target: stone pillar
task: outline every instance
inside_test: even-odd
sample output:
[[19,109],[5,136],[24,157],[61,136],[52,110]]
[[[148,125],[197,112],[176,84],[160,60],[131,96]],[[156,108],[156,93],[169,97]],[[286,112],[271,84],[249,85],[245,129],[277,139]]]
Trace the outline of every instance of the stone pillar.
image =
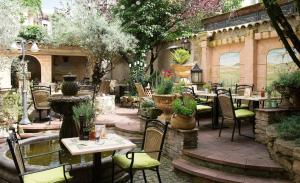
[[51,83],[52,81],[52,56],[50,55],[36,55],[35,57],[37,58],[40,63],[41,67],[41,82],[44,83]]
[[244,47],[241,53],[240,59],[244,66],[245,67],[241,68],[241,79],[240,83],[247,84],[254,84],[254,85],[256,89],[257,84],[256,83],[256,69],[257,61],[256,44],[257,44],[255,39],[254,38],[254,30],[251,29],[247,31],[247,33],[245,39]]
[[211,56],[211,49],[208,45],[208,41],[206,40],[200,42],[201,50],[201,64],[200,66],[203,70],[203,82],[206,82],[211,81],[211,67],[212,63]]

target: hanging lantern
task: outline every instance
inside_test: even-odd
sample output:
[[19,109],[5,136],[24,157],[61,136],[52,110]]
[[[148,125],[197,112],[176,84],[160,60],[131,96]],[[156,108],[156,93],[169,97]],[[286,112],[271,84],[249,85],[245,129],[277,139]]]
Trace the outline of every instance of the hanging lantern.
[[194,83],[201,83],[202,81],[202,76],[203,70],[197,65],[199,64],[195,64],[191,70],[191,82]]
[[181,43],[184,49],[188,50],[190,53],[191,47],[191,43],[187,37],[183,37],[181,41]]

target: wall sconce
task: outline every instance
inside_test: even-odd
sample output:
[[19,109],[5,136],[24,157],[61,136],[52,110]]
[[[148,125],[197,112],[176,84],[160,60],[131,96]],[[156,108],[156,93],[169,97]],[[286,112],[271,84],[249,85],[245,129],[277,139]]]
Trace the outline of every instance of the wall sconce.
[[191,49],[191,43],[187,37],[183,37],[181,41],[181,43],[184,49],[188,50],[190,53]]

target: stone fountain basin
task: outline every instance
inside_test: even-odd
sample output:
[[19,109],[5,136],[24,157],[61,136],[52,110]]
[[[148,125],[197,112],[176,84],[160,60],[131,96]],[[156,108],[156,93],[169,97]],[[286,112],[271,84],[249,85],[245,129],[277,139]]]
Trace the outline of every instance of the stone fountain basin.
[[[15,183],[20,182],[14,165],[13,160],[8,157],[9,151],[8,145],[5,143],[0,145],[0,182],[8,182]],[[92,161],[82,163],[72,164],[72,169],[69,173],[74,176],[72,183],[73,182],[83,183],[92,181]],[[52,134],[36,137],[31,138],[19,141],[20,145],[26,147],[26,145],[37,143],[42,143],[42,142],[58,140],[59,138],[58,134]],[[111,182],[111,165],[112,167],[111,155],[102,159],[102,166],[103,168],[101,172],[103,176],[100,182]],[[26,163],[25,164],[27,171],[31,171],[43,169],[49,166],[34,165]],[[125,178],[125,172],[121,171],[120,169],[116,168],[115,172],[116,178]],[[124,154],[133,149],[126,149],[118,152]]]

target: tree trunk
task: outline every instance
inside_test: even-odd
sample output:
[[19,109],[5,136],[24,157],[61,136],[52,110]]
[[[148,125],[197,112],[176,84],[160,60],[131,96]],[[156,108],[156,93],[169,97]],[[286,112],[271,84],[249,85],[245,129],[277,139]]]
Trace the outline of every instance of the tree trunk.
[[286,49],[296,65],[300,68],[300,62],[288,41],[287,37],[289,38],[296,50],[300,53],[300,42],[297,36],[293,30],[291,26],[285,17],[278,3],[268,0],[263,0],[263,2],[266,8],[267,13],[269,16],[272,23],[278,35],[282,41]]

